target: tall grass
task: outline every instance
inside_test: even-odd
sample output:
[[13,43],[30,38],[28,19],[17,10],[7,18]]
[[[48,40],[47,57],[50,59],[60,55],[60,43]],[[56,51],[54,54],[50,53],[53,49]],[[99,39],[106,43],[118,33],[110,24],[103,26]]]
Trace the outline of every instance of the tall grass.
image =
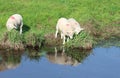
[[80,33],[80,35],[75,35],[73,39],[66,43],[66,46],[72,48],[78,48],[78,47],[87,49],[91,49],[93,47],[92,44],[94,43],[93,39],[94,38],[89,35],[91,34],[87,34],[89,33],[83,31],[83,32]]

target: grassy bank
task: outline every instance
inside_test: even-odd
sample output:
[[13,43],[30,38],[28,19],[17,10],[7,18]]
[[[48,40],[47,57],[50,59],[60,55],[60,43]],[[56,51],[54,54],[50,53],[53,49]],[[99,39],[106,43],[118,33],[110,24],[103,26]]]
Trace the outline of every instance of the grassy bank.
[[[100,40],[106,39],[112,36],[120,36],[119,33],[120,35],[120,7],[119,5],[120,1],[118,0],[43,0],[17,0],[9,1],[11,0],[4,1],[6,0],[0,0],[0,39],[3,44],[3,40],[6,38],[5,35],[7,31],[6,27],[5,26],[7,20],[9,16],[13,14],[18,13],[22,15],[24,20],[24,26],[23,31],[24,31],[22,36],[18,34],[18,31],[14,31],[14,30],[11,32],[17,35],[13,35],[9,36],[10,34],[9,32],[8,35],[9,42],[13,41],[15,43],[29,44],[32,45],[39,44],[38,42],[40,41],[40,46],[41,44],[41,40],[43,40],[43,36],[47,34],[48,35],[52,34],[52,36],[55,32],[55,28],[57,20],[61,17],[71,18],[71,17],[76,19],[81,25],[81,27],[85,28],[85,31],[82,32],[78,35],[74,37],[74,39],[67,43],[66,46],[71,47],[71,46],[76,47],[81,47],[79,46],[91,48],[92,46]],[[53,37],[51,38],[52,40],[50,41],[54,40]]]

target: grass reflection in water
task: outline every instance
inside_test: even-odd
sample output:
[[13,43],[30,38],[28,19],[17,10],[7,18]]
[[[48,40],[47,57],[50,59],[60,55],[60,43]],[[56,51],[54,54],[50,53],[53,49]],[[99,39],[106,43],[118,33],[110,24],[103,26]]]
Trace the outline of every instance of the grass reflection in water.
[[33,61],[40,62],[41,57],[43,57],[43,56],[47,58],[50,62],[55,63],[53,64],[68,65],[75,66],[80,64],[90,53],[90,50],[89,52],[85,51],[77,50],[79,49],[75,50],[66,49],[63,47],[45,47],[39,50],[28,49],[25,51],[9,51],[1,50],[0,53],[0,71],[11,69],[18,67],[21,62],[22,58],[23,55],[25,58],[31,60],[29,61]]

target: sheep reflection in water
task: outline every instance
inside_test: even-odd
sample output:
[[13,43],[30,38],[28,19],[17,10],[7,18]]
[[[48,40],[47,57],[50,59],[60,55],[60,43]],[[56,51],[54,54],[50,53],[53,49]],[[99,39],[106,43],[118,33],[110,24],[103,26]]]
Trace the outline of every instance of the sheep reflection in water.
[[8,52],[0,51],[0,58],[1,56],[0,63],[0,71],[9,70],[10,69],[14,69],[18,67],[20,63],[21,59],[22,52],[6,51]]
[[74,58],[70,56],[72,55],[67,54],[65,51],[64,46],[62,50],[63,51],[58,50],[55,46],[55,52],[48,52],[46,57],[47,57],[50,62],[57,64],[63,65],[67,65],[76,66],[80,64],[79,60],[78,60]]
[[0,65],[0,71],[11,69],[14,69],[18,67],[20,63],[16,64],[12,63],[8,63],[2,62]]

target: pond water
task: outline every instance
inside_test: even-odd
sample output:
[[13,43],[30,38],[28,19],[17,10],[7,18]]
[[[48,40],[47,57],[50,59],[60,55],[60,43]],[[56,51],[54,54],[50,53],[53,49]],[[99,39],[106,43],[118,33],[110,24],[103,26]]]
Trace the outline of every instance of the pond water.
[[24,51],[26,52],[11,52],[13,51],[8,52],[7,50],[5,51],[0,51],[0,78],[120,78],[120,67],[119,69],[120,63],[120,47],[116,47],[112,46],[110,47],[105,48],[101,47],[97,47],[90,51],[73,50],[69,50],[62,48],[64,47],[56,48],[57,47],[52,48],[48,48],[42,49],[39,51],[29,50]]

